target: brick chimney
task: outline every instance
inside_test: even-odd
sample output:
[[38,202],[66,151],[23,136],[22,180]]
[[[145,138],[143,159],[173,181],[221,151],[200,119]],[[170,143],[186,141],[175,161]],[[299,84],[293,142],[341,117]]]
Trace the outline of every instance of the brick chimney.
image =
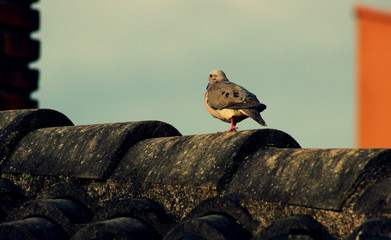
[[40,45],[39,41],[32,39],[30,35],[39,28],[39,12],[31,8],[31,4],[38,0],[0,0],[0,110],[18,109],[27,108],[36,108],[38,105],[37,101],[30,98],[31,91],[37,90],[39,74],[38,70],[29,68],[29,64],[39,58],[39,53]]
[[357,83],[358,101],[357,116],[358,120],[357,127],[357,145],[361,148],[387,148],[391,147],[391,54],[391,12],[389,12],[365,6],[358,6],[355,8],[357,21]]

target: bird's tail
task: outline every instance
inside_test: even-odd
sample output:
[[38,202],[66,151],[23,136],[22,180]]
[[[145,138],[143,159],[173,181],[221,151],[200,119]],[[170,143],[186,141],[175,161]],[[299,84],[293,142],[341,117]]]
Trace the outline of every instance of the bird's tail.
[[267,126],[266,122],[263,119],[258,111],[254,109],[247,109],[245,110],[244,110],[246,114],[257,122],[261,125],[263,126]]
[[266,122],[265,122],[259,113],[256,115],[258,115],[256,118],[252,118],[259,123],[259,124],[263,126],[267,126]]

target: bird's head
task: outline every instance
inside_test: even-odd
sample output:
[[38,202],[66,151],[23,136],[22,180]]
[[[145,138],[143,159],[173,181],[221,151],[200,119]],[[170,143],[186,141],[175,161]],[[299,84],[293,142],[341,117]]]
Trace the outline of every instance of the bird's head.
[[226,76],[224,72],[221,70],[214,70],[209,73],[209,82],[207,88],[212,84],[216,82],[227,81],[229,81]]

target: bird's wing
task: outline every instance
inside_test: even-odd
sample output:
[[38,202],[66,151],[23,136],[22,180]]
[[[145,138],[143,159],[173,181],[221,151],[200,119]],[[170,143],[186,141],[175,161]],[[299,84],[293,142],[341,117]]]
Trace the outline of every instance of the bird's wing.
[[248,91],[244,88],[234,83],[230,82],[219,82],[213,84],[209,86],[207,91],[208,97],[207,101],[208,105],[214,109],[226,109],[224,108],[233,109],[238,109],[255,108],[260,110],[258,111],[263,111],[267,106],[259,102],[255,95]]

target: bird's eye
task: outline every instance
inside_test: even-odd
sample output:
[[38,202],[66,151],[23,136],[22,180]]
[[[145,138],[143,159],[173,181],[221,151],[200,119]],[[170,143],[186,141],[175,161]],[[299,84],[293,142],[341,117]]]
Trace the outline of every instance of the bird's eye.
[[211,74],[208,76],[211,78],[214,76]]

